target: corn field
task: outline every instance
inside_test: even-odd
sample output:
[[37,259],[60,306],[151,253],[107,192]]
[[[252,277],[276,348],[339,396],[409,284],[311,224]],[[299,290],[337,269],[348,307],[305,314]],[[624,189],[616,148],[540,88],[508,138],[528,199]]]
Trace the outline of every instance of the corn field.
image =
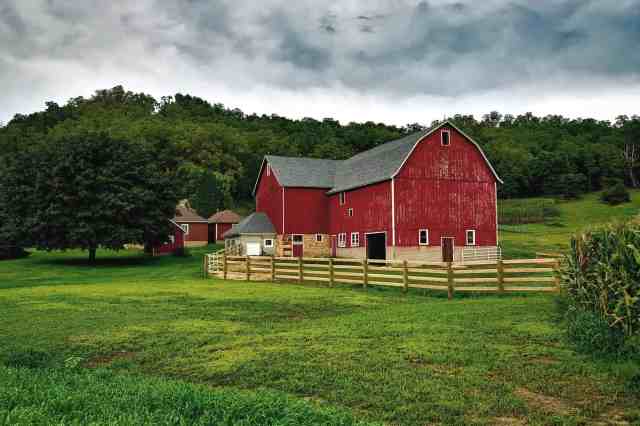
[[563,269],[563,277],[567,293],[576,304],[588,310],[601,314],[612,328],[620,328],[627,337],[640,332],[640,225],[629,223],[608,226],[590,231],[572,238],[570,250]]

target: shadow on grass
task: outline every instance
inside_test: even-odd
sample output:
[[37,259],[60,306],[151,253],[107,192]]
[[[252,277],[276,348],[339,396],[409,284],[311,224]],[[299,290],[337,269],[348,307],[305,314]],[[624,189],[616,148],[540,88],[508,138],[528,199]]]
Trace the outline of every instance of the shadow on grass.
[[59,258],[50,258],[40,259],[36,262],[42,265],[69,266],[93,268],[110,267],[134,267],[138,266],[142,267],[156,264],[162,259],[159,257],[154,257],[143,255],[136,256],[131,256],[109,257],[97,258],[92,264],[88,258],[77,257]]

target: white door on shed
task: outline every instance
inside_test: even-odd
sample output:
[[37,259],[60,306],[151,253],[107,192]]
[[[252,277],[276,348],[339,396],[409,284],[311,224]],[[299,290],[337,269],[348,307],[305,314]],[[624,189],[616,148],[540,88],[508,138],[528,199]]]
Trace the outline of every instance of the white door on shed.
[[260,243],[256,242],[247,242],[246,245],[246,252],[248,256],[260,256],[261,254],[261,247]]

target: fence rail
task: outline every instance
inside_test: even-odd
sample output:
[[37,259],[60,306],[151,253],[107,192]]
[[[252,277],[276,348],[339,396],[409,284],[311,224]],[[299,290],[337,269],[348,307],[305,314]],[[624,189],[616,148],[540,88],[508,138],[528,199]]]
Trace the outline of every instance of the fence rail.
[[337,283],[358,284],[365,288],[370,285],[396,287],[401,287],[405,292],[410,288],[446,291],[451,299],[455,292],[556,292],[560,291],[559,260],[554,258],[547,258],[465,262],[464,264],[436,262],[352,259],[338,258],[307,258],[252,256],[231,256],[217,253],[205,256],[204,265],[204,277],[214,275],[226,279],[238,279],[264,281],[326,282],[331,287]]

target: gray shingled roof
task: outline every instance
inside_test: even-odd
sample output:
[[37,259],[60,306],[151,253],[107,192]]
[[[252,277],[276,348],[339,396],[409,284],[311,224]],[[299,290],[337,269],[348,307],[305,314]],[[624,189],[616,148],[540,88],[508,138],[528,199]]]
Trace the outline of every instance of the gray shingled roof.
[[275,234],[276,232],[275,228],[265,213],[253,213],[235,225],[228,231],[224,233],[223,237],[226,238],[234,237],[243,234]]
[[400,139],[385,143],[374,148],[356,155],[346,160],[330,160],[292,157],[266,156],[263,165],[268,162],[282,187],[297,187],[326,188],[330,194],[380,182],[390,179],[396,174],[419,140],[445,125],[453,127],[475,145],[498,181],[502,182],[478,144],[449,121],[445,121],[429,129],[406,136]]
[[333,188],[333,178],[336,168],[340,161],[332,160],[308,158],[284,157],[268,155],[265,158],[282,186],[289,187]]

